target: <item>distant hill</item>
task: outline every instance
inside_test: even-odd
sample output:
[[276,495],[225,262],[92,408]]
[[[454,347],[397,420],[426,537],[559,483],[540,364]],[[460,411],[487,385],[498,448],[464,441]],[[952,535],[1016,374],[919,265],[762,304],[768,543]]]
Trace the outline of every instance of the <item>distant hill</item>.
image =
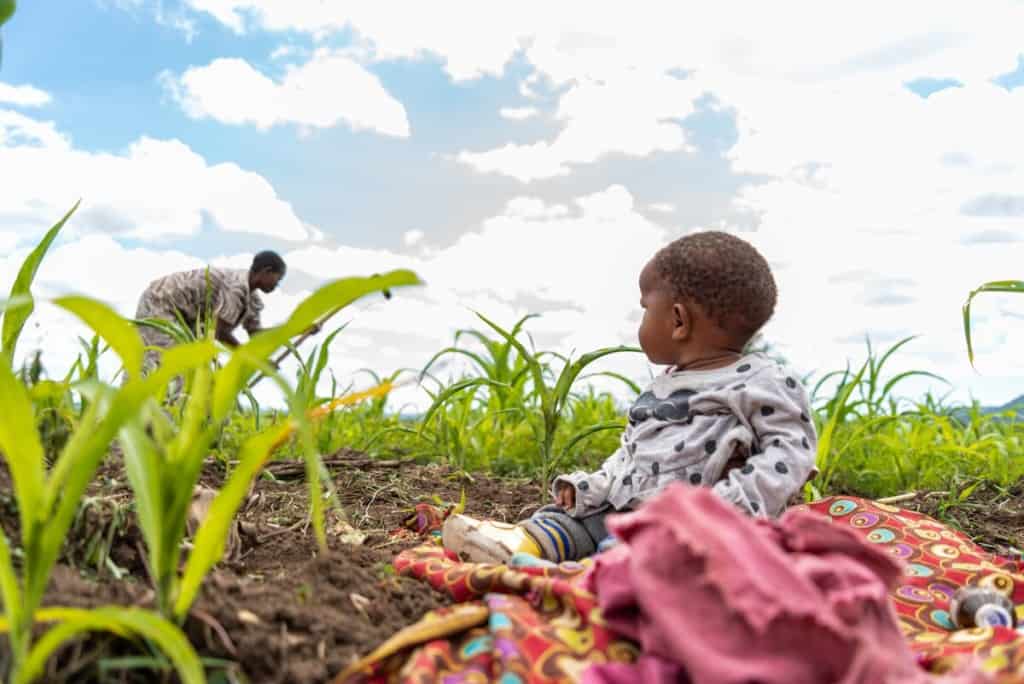
[[[980,414],[986,415],[1010,413],[1010,415],[998,415],[992,419],[998,422],[1013,422],[1024,421],[1024,394],[998,407],[980,407]],[[958,422],[963,424],[969,422],[970,410],[967,408],[959,408],[950,413],[950,417]]]

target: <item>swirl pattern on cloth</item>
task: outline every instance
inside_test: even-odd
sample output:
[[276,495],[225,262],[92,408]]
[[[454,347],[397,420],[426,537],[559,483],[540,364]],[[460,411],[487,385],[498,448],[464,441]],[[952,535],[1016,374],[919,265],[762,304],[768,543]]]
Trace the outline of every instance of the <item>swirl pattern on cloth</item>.
[[[495,682],[503,684],[579,682],[590,666],[620,663],[625,669],[642,660],[639,645],[610,630],[601,612],[598,597],[587,588],[593,561],[570,562],[551,567],[513,567],[464,563],[436,545],[424,545],[401,553],[393,562],[400,574],[422,579],[435,589],[451,596],[455,605],[429,613],[418,623],[401,632],[336,678],[335,684],[358,684]],[[853,497],[832,497],[791,509],[824,515],[834,524],[849,528],[863,541],[900,562],[904,571],[889,593],[899,627],[922,672],[938,675],[952,672],[968,659],[996,683],[1024,682],[1024,633],[1004,628],[955,629],[949,612],[952,595],[961,586],[981,585],[1006,594],[1016,606],[1018,620],[1024,621],[1024,576],[1021,562],[987,553],[964,535],[922,514]]]

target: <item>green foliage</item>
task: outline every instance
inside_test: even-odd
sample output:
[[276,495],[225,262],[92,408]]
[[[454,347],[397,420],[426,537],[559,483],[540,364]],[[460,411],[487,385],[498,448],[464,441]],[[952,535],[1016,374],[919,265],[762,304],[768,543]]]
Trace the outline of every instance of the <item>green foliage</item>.
[[[25,324],[34,309],[34,304],[31,294],[31,287],[40,265],[47,252],[60,231],[78,207],[80,203],[76,203],[62,219],[48,231],[41,242],[28,256],[20,268],[11,290],[9,299],[13,301],[18,300],[28,300],[24,305],[7,310],[3,317],[0,333],[0,363],[5,363],[10,367],[13,363],[16,345]],[[14,9],[13,3],[8,7],[12,14]],[[3,9],[0,4],[0,15]]]
[[[913,338],[907,338],[895,344],[878,358],[868,343],[867,358],[856,373],[846,370],[827,374],[815,386],[812,396],[817,407],[815,418],[819,428],[818,459],[819,477],[809,486],[809,495],[814,498],[832,493],[844,493],[878,497],[919,490],[962,491],[964,483],[984,479],[1000,486],[1009,486],[1024,476],[1024,462],[1013,457],[1024,440],[1024,424],[1000,422],[997,416],[983,415],[974,407],[966,413],[967,420],[955,420],[956,407],[945,405],[930,394],[921,401],[911,402],[894,394],[898,385],[912,376],[943,380],[937,376],[921,371],[904,371],[883,380],[883,368],[892,355]],[[838,378],[838,383],[823,397],[819,396],[829,379]]]
[[14,14],[16,8],[16,4],[15,0],[0,0],[0,27]]
[[[425,415],[423,423],[428,424],[437,411],[450,404],[461,392],[486,386],[497,401],[489,406],[502,423],[508,414],[516,415],[530,427],[538,450],[541,488],[545,493],[554,469],[572,448],[593,434],[616,426],[611,425],[589,426],[570,437],[560,452],[555,450],[555,441],[564,417],[570,410],[572,399],[572,387],[584,369],[594,362],[608,355],[625,352],[640,352],[638,348],[622,346],[602,349],[585,354],[575,361],[566,358],[557,376],[552,371],[552,365],[543,360],[547,356],[559,357],[551,352],[534,352],[528,349],[518,337],[527,318],[521,319],[509,332],[478,312],[477,317],[501,337],[494,341],[479,331],[470,331],[471,335],[480,341],[491,354],[490,362],[459,348],[450,348],[441,353],[461,353],[474,359],[483,372],[490,376],[462,380],[441,392]],[[464,401],[458,426],[467,426],[468,403]]]
[[[0,27],[14,14],[16,8],[16,4],[15,0],[0,0]],[[0,36],[0,65],[2,65],[2,36]]]
[[[138,379],[116,392],[108,388],[95,388],[93,401],[51,468],[47,467],[28,388],[18,380],[7,364],[0,363],[0,434],[0,450],[7,461],[19,510],[22,563],[20,577],[15,570],[9,541],[0,533],[0,584],[12,656],[11,682],[30,682],[47,655],[63,641],[86,629],[107,629],[116,616],[98,613],[92,618],[68,614],[36,643],[32,644],[32,629],[50,574],[89,482],[118,430],[137,413],[156,387],[155,382]],[[86,316],[97,326],[117,331],[114,312],[97,303],[71,298],[56,302],[73,313]],[[142,622],[136,622],[131,629],[146,627]]]
[[971,324],[970,309],[973,299],[981,293],[989,292],[1024,293],[1024,281],[1012,280],[988,282],[970,292],[962,308],[963,323],[969,361],[973,366],[974,360],[974,353],[971,336]]
[[[299,387],[294,391],[266,366],[268,358],[295,335],[308,329],[315,320],[369,293],[419,282],[411,272],[398,272],[375,278],[351,278],[326,285],[303,302],[285,325],[256,335],[247,343],[231,351],[226,363],[214,369],[212,363],[219,350],[212,339],[177,346],[165,352],[160,372],[182,368],[187,390],[179,428],[160,418],[160,407],[150,406],[149,412],[135,416],[120,429],[126,470],[137,501],[139,523],[145,537],[160,611],[165,617],[184,620],[207,572],[221,559],[230,525],[251,483],[271,453],[297,429],[307,465],[313,523],[322,547],[325,543],[320,465],[305,416],[315,397],[315,380],[326,365],[326,351],[312,370],[305,366]],[[293,424],[273,426],[245,442],[237,465],[216,498],[206,519],[201,523],[182,577],[178,576],[182,543],[186,530],[191,498],[205,460],[252,374],[259,370],[270,372],[290,399]],[[120,330],[109,325],[104,339],[132,361],[125,361],[130,370],[141,365],[141,343],[135,334],[131,344],[119,338]],[[206,326],[207,334],[212,335],[212,326]],[[147,435],[146,426],[154,427]]]
[[[135,325],[100,302],[78,296],[61,297],[53,302],[78,318],[96,333],[91,342],[82,341],[83,352],[62,381],[48,381],[39,354],[29,361],[18,378],[10,366],[17,340],[32,309],[31,283],[48,248],[71,212],[47,234],[23,265],[4,309],[0,387],[0,448],[9,469],[20,518],[20,548],[16,548],[0,533],[0,591],[12,656],[11,682],[29,682],[41,673],[47,659],[64,642],[86,631],[106,630],[124,637],[140,636],[163,650],[184,682],[204,682],[203,668],[175,622],[183,623],[208,571],[221,559],[230,526],[251,483],[274,450],[293,436],[307,462],[312,520],[322,547],[325,542],[320,464],[307,411],[316,403],[315,386],[327,363],[326,345],[295,392],[266,364],[269,356],[319,319],[369,293],[419,283],[416,276],[406,270],[369,278],[351,278],[326,285],[300,304],[284,326],[268,330],[231,352],[223,365],[217,362],[221,350],[212,338],[212,325],[192,331],[182,324],[172,331],[181,343],[162,354],[160,368],[143,378],[144,347]],[[70,528],[86,501],[86,489],[116,437],[122,443],[126,473],[135,494],[135,511],[146,543],[160,616],[132,609],[102,608],[89,611],[39,607],[51,572]],[[232,418],[237,398],[257,369],[271,374],[289,398],[292,418],[246,440],[236,466],[199,527],[181,577],[178,573],[189,508],[202,465],[223,426]],[[118,388],[99,379],[99,358],[108,347],[121,359],[126,381]],[[159,402],[169,384],[177,377],[185,378],[186,393],[178,417],[166,412]],[[49,434],[46,449],[39,431],[51,413],[66,426],[59,439]],[[33,643],[33,625],[38,622],[57,623]],[[20,573],[14,564],[15,550],[20,561]]]

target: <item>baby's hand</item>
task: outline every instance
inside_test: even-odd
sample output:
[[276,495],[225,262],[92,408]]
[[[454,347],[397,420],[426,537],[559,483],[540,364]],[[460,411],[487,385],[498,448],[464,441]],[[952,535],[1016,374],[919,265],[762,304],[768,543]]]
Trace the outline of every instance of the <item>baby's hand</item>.
[[555,503],[566,510],[571,510],[575,508],[575,486],[563,481],[558,484],[556,488]]

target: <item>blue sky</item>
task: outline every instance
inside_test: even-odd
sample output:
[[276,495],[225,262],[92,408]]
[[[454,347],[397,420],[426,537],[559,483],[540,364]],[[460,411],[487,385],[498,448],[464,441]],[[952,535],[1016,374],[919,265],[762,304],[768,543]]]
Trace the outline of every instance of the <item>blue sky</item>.
[[[1024,306],[1010,297],[986,297],[977,307],[981,375],[967,366],[957,314],[968,289],[987,279],[1020,277],[1018,253],[1024,230],[1024,152],[1018,130],[1024,107],[1024,43],[1010,27],[1023,25],[1024,7],[1016,0],[997,1],[983,11],[911,3],[895,11],[879,3],[836,18],[822,8],[805,16],[818,32],[800,32],[774,12],[726,4],[700,13],[651,1],[627,9],[533,2],[485,7],[457,0],[443,14],[415,4],[353,1],[333,9],[318,0],[36,0],[22,3],[5,33],[0,83],[0,168],[18,168],[0,202],[0,253],[5,279],[35,237],[80,195],[84,204],[39,283],[46,293],[76,290],[104,297],[131,315],[138,292],[162,271],[211,261],[238,265],[259,248],[274,247],[287,255],[294,275],[267,313],[281,316],[309,288],[330,278],[408,265],[428,276],[428,287],[393,306],[369,305],[334,349],[337,372],[419,363],[469,320],[466,307],[478,307],[506,320],[528,311],[545,312],[536,334],[549,345],[566,349],[634,341],[636,271],[660,244],[694,229],[730,229],[751,240],[773,263],[782,294],[777,315],[765,332],[803,370],[824,372],[862,355],[865,334],[881,342],[920,333],[899,363],[945,374],[958,397],[1000,402],[1024,391],[1016,321]],[[71,355],[59,314],[43,311],[34,342]],[[621,362],[634,377],[651,372],[641,361]]]

